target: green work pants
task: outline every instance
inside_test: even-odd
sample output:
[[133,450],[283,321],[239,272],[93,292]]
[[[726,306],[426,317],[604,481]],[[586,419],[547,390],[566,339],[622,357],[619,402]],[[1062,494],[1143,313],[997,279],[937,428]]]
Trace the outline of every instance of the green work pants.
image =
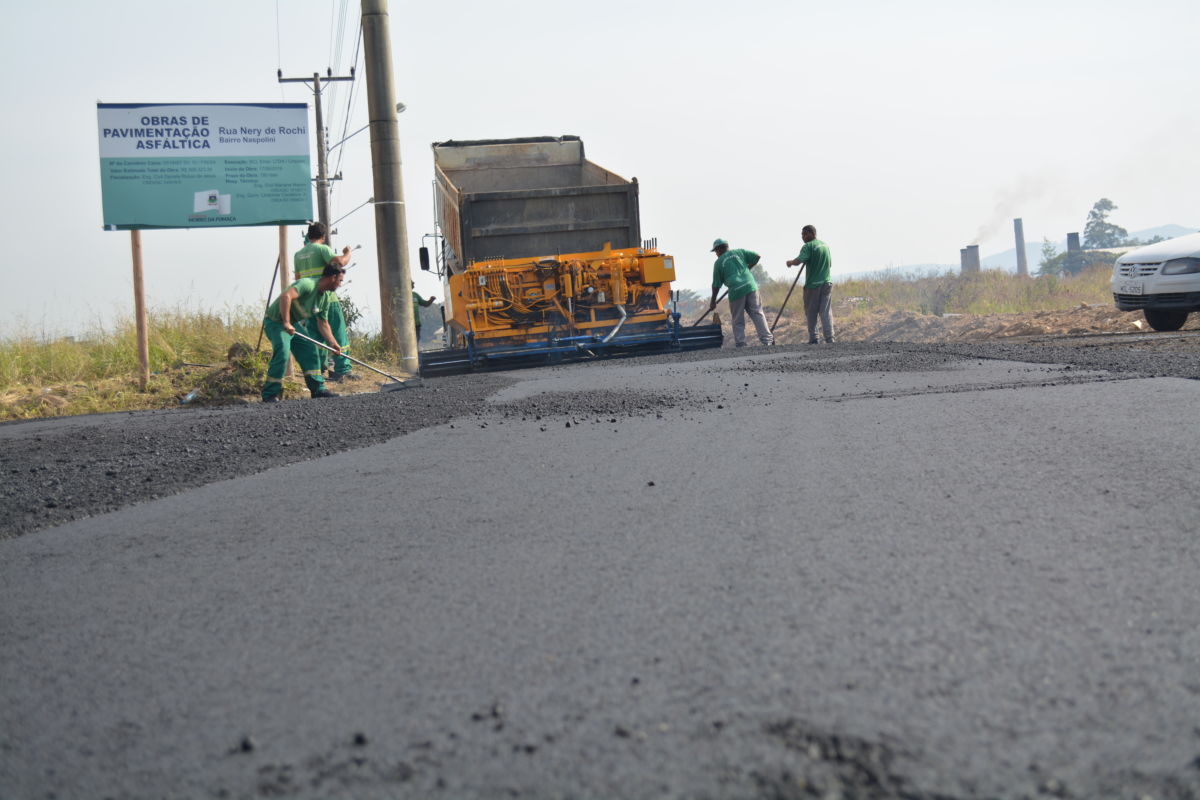
[[311,394],[324,389],[324,381],[318,353],[319,349],[314,344],[289,334],[280,323],[270,319],[264,319],[264,330],[272,346],[272,354],[262,392],[262,399],[283,395],[282,381],[290,358],[293,354],[303,372],[305,383]]
[[[335,300],[330,306],[328,316],[328,321],[334,338],[342,349],[343,353],[347,353],[349,349],[348,331],[340,302]],[[323,371],[329,368],[330,361],[332,361],[332,371],[337,374],[343,375],[350,373],[353,363],[343,355],[336,355],[323,348],[317,348],[320,362],[320,369]],[[318,341],[325,342],[317,326],[317,322],[314,318],[306,321],[305,326],[305,333]]]

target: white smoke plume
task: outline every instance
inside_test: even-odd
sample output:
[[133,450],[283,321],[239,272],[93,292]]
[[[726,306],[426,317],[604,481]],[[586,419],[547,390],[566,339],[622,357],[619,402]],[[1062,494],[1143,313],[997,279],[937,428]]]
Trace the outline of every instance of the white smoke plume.
[[1022,178],[1017,184],[999,192],[992,212],[986,222],[981,225],[971,240],[971,244],[979,244],[985,239],[1003,230],[1005,226],[1011,226],[1012,219],[1022,216],[1021,208],[1038,200],[1046,194],[1052,182],[1047,173],[1035,176]]

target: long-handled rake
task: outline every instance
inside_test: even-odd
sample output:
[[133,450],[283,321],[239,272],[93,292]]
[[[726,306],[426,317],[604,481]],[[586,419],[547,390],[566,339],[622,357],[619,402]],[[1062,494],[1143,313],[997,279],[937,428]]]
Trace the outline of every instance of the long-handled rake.
[[[395,383],[386,383],[381,386],[380,392],[388,392],[420,385],[421,381],[419,377],[412,378],[407,381],[378,369],[362,361],[342,353],[340,354],[352,362],[388,378]],[[304,334],[297,330],[293,335],[334,353],[339,352],[326,344]]]

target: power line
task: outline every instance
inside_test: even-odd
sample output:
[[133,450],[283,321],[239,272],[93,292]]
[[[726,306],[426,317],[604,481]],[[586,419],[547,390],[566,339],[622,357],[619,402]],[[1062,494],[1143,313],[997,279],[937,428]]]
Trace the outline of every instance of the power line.
[[[352,112],[357,100],[356,88],[357,82],[351,82],[344,120],[342,136],[339,142],[345,142]],[[360,21],[356,37],[356,44],[354,60],[351,66],[351,75],[357,69],[362,40],[362,25]],[[335,175],[340,174],[340,170],[344,148],[339,148],[337,161],[334,171]]]
[[[336,28],[335,43],[331,65],[334,71],[341,72],[343,68],[342,61],[344,46],[344,38],[349,0],[341,0],[341,8]],[[330,100],[331,118],[336,120],[336,111],[340,97],[340,87],[333,85],[330,92]]]
[[343,81],[354,81],[354,76],[334,76],[331,69],[324,78],[317,72],[310,77],[284,78],[281,69],[277,73],[277,78],[280,83],[300,82],[310,86],[313,94],[315,110],[318,159],[317,194],[319,220],[326,225],[327,236],[333,235],[329,228],[329,177],[327,169],[327,144],[322,108],[321,95],[325,84]]
[[330,39],[329,40],[329,56],[326,62],[332,66],[333,62],[332,56],[334,49],[334,33],[335,27],[334,22],[336,15],[335,10],[336,4],[336,0],[331,0],[330,9],[330,19],[328,27]]

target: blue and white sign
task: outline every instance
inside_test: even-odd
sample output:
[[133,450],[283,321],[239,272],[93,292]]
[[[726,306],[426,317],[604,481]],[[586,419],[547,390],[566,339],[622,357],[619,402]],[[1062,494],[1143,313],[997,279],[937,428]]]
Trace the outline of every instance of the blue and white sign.
[[189,228],[297,224],[312,220],[312,193],[307,104],[97,104],[104,228],[108,229]]

